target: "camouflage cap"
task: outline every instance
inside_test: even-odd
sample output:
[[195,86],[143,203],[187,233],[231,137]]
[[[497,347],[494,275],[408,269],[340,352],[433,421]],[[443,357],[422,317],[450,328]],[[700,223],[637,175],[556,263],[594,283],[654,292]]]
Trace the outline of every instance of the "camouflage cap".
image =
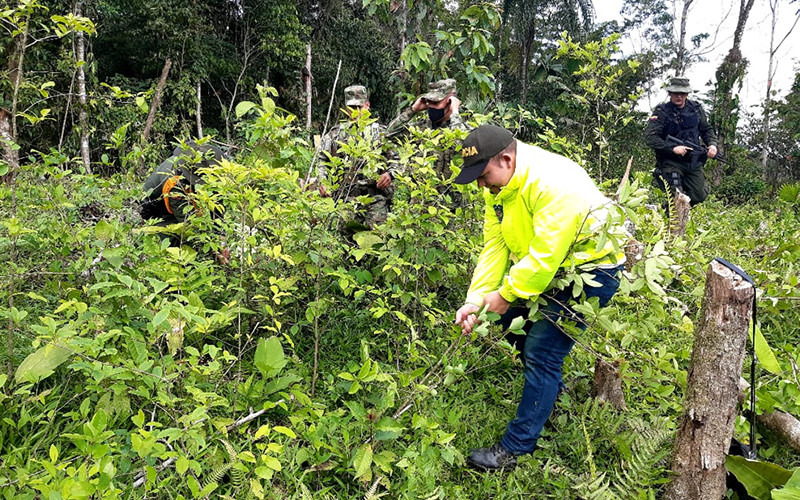
[[689,79],[684,77],[674,77],[670,79],[669,83],[666,88],[667,92],[683,93],[689,93],[694,92],[689,83]]
[[450,95],[455,94],[456,92],[456,81],[453,79],[443,79],[429,84],[427,93],[421,96],[424,99],[435,102],[441,101]]
[[346,102],[345,103],[346,106],[363,106],[368,100],[368,96],[367,92],[366,87],[359,85],[353,85],[345,88],[344,90]]

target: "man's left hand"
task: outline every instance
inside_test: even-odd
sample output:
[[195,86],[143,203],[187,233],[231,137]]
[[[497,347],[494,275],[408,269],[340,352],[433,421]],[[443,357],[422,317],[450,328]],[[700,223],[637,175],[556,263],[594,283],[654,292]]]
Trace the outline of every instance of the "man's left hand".
[[392,176],[387,172],[381,175],[376,183],[376,187],[383,190],[391,186],[392,182]]
[[707,153],[707,157],[709,158],[713,158],[717,155],[718,151],[716,146],[712,145],[708,147]]
[[510,307],[510,303],[506,299],[502,297],[498,291],[493,292],[484,297],[484,305],[488,306],[488,311],[494,312],[501,315],[505,313]]

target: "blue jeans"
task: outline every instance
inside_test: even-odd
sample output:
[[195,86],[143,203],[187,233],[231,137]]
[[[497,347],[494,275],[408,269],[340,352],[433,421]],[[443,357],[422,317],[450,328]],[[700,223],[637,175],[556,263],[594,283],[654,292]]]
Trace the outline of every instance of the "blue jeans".
[[[565,358],[575,343],[554,324],[561,317],[571,318],[571,312],[563,307],[572,297],[572,289],[558,291],[553,298],[547,298],[547,304],[540,307],[540,312],[547,317],[525,325],[528,330],[527,336],[517,338],[524,339],[524,347],[520,346],[523,342],[517,342],[519,350],[523,353],[525,381],[521,400],[518,407],[516,418],[509,423],[501,444],[507,450],[518,455],[531,453],[534,449],[542,429],[553,408],[560,389],[563,385],[562,378],[562,366]],[[605,306],[616,292],[619,286],[619,276],[624,266],[611,269],[598,269],[594,271],[594,280],[603,286],[597,287],[584,286],[585,298],[598,297],[601,306]],[[528,309],[524,307],[513,307],[500,317],[500,322],[506,329],[515,317],[528,315]],[[577,326],[582,329],[587,328],[579,321]]]

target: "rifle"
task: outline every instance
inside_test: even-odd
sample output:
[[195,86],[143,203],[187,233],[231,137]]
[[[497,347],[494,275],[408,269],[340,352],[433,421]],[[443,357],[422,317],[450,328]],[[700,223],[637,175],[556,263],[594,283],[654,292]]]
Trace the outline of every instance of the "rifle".
[[[703,165],[708,158],[707,153],[707,148],[704,147],[689,140],[681,140],[671,135],[667,135],[666,140],[668,145],[673,148],[676,146],[683,146],[691,152],[691,159],[690,170],[695,170],[698,165]],[[729,163],[724,159],[716,156],[712,159],[724,164]]]

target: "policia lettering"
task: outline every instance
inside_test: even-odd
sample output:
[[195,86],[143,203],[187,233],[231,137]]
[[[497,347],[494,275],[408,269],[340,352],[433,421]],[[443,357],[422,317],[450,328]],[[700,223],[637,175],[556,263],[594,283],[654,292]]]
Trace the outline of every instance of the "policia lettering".
[[[717,139],[708,122],[705,112],[699,103],[687,99],[687,94],[692,91],[687,78],[672,78],[666,89],[669,93],[670,101],[657,106],[650,117],[645,132],[645,143],[655,151],[657,164],[653,173],[655,185],[661,189],[669,188],[673,193],[677,190],[689,196],[692,206],[705,200],[708,194],[708,189],[702,168],[706,158],[705,151],[699,152],[689,145],[698,146],[702,143],[709,148],[708,156],[715,156]],[[677,155],[676,150],[684,153]]]

